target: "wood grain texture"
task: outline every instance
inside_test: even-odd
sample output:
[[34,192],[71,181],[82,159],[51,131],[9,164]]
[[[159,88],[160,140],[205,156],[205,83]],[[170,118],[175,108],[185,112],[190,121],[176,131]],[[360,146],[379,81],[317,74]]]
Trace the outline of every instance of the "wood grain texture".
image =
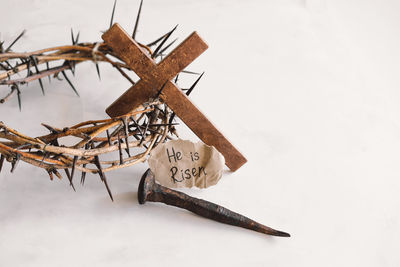
[[165,86],[161,95],[161,98],[202,141],[208,145],[213,146],[220,152],[222,153],[225,158],[226,164],[232,171],[235,171],[248,161],[246,159],[230,142],[216,127],[190,100],[176,85],[169,81]]
[[209,47],[195,31],[187,38],[162,61],[157,65],[155,61],[148,55],[146,50],[142,49],[118,24],[114,24],[102,37],[104,41],[108,44],[119,57],[130,66],[141,79],[138,84],[134,85],[129,89],[112,104],[108,107],[106,111],[111,117],[120,116],[133,110],[144,102],[155,95],[165,82],[173,78]]
[[139,46],[118,24],[114,24],[102,37],[105,42],[113,49],[113,52],[129,65],[141,79],[129,89],[111,105],[107,108],[106,112],[112,117],[119,116],[130,112],[144,102],[155,96],[164,84],[163,92],[160,97],[203,142],[214,147],[224,155],[227,166],[233,171],[241,167],[247,160],[224,136],[212,123],[171,80],[173,78],[209,47],[195,31],[187,38],[163,60],[158,64],[148,55],[146,51]]

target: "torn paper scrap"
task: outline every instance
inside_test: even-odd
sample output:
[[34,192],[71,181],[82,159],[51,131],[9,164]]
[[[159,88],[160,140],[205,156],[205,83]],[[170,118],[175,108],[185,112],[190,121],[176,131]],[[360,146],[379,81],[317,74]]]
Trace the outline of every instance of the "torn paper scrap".
[[155,175],[156,180],[162,185],[173,188],[180,188],[185,187],[190,188],[194,186],[200,188],[206,188],[216,184],[221,178],[225,162],[223,155],[212,146],[209,146],[201,142],[194,143],[188,140],[177,139],[159,145],[151,151],[150,157],[148,162],[151,170]]

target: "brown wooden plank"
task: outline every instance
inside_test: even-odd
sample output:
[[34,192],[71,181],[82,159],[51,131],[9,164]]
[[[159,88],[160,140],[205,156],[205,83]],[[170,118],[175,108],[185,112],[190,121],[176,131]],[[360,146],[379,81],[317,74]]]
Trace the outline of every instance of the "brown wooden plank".
[[[106,113],[111,117],[115,117],[123,115],[128,113],[132,111],[137,107],[142,104],[146,102],[151,98],[155,96],[154,91],[149,89],[148,83],[143,80],[139,80],[136,84],[131,87],[126,91],[106,109]],[[157,89],[155,92],[158,92]]]
[[[205,42],[197,33],[198,32],[194,32],[189,36],[177,47],[163,60],[159,63],[155,72],[159,75],[164,75],[160,76],[161,80],[170,80],[183,70],[206,50],[208,49],[208,45]],[[157,75],[154,72],[153,75]]]
[[235,171],[248,161],[228,140],[200,110],[190,100],[176,85],[169,81],[165,86],[162,92],[161,98],[197,136],[205,143],[216,148],[216,149],[222,153],[225,158],[226,164],[232,171]]
[[127,65],[133,69],[138,76],[142,79],[148,80],[152,81],[151,72],[148,70],[153,70],[156,66],[156,64],[151,58],[130,36],[118,23],[115,23],[109,30],[102,35],[102,39],[112,48],[113,52],[121,58]]

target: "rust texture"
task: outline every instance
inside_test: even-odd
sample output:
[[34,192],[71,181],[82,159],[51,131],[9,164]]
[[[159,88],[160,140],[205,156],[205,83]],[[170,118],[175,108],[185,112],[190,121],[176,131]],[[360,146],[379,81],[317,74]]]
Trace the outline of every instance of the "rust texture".
[[113,50],[141,79],[128,90],[111,105],[107,108],[106,112],[112,117],[123,115],[133,110],[142,103],[147,101],[155,96],[159,90],[163,87],[160,97],[182,120],[203,142],[214,147],[224,155],[226,164],[233,172],[246,163],[246,159],[209,120],[189,99],[176,84],[170,80],[174,77],[209,47],[207,45],[195,31],[186,39],[163,60],[158,64],[148,55],[141,48],[118,24],[114,24],[107,32],[103,34],[102,38]]
[[200,199],[188,196],[189,195],[165,187],[160,185],[155,182],[154,175],[149,168],[143,175],[139,185],[138,194],[138,200],[140,204],[144,204],[146,201],[155,202],[160,202],[188,210],[203,217],[208,218],[223,223],[248,229],[269,235],[285,237],[290,237],[290,234],[270,228],[246,217],[216,204]]

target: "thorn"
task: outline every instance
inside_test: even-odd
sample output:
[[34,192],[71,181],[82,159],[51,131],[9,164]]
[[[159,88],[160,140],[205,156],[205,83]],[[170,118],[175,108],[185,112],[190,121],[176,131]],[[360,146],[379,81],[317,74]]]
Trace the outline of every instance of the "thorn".
[[41,123],[41,125],[45,127],[47,129],[48,129],[51,133],[56,134],[61,132],[57,130],[52,127],[51,126],[44,123]]
[[177,77],[176,75],[174,83],[177,84],[179,78],[179,74],[177,74]]
[[168,79],[162,86],[158,92],[157,93],[155,97],[156,99],[159,98],[159,97],[161,94],[164,88],[168,81]]
[[5,158],[3,154],[1,154],[0,157],[0,174],[2,169],[4,161]]
[[115,0],[114,3],[111,17],[110,24],[109,28],[111,28],[113,23],[114,15],[116,6],[117,0]]
[[52,172],[57,176],[60,181],[62,178],[61,174],[55,169],[52,169]]
[[112,146],[111,140],[108,128],[106,131],[107,137],[108,142],[109,146]]
[[150,43],[149,42],[146,46],[150,47],[156,44],[164,38],[170,33],[168,32],[166,33],[154,41]]
[[13,45],[24,35],[26,31],[24,29],[17,38],[5,49],[5,53],[9,52]]
[[71,170],[71,183],[72,181],[74,176],[76,164],[78,157],[79,156],[74,156]]
[[10,172],[13,173],[17,166],[21,157],[21,155],[17,153],[15,159],[11,164],[12,164],[12,168],[11,168]]
[[118,145],[119,153],[120,165],[124,164],[123,163],[123,157],[121,145],[120,135],[118,132]]
[[[34,56],[30,56],[32,62],[33,62],[36,72],[36,74],[39,74],[40,72],[37,64],[37,60]],[[45,95],[43,84],[41,78],[38,79],[42,92],[42,94]]]
[[135,83],[122,69],[122,68],[116,65],[114,67],[130,82],[133,86]]
[[52,171],[47,169],[48,170],[46,170],[49,176],[51,181],[53,181],[54,177]]
[[[82,171],[81,178],[81,185],[83,186],[85,181],[86,173],[85,171]],[[86,166],[86,164],[81,165],[83,166],[84,169]]]
[[129,149],[129,145],[128,138],[129,137],[128,128],[127,118],[125,116],[122,120],[124,128],[125,136],[126,147],[126,151],[129,157],[131,157]]
[[[50,142],[50,145],[56,146],[60,146],[57,138],[55,139]],[[53,157],[53,158],[57,158],[58,159],[61,155],[62,154],[58,154],[54,156]]]
[[197,84],[204,74],[206,72],[203,72],[193,84],[188,90],[186,93],[187,96],[189,96]]
[[141,130],[140,126],[133,117],[132,115],[131,117],[130,117],[137,129],[143,138],[143,132]]
[[169,120],[169,124],[172,124],[173,121],[175,116],[175,113],[173,112]]
[[178,25],[176,25],[164,38],[160,44],[158,46],[154,52],[152,56],[153,59],[158,53],[161,48],[168,39],[176,29]]
[[98,155],[96,155],[95,157],[94,155],[95,163],[96,167],[97,167],[99,172],[98,172],[100,177],[102,181],[104,181],[104,177],[101,165],[99,159]]
[[156,57],[160,55],[165,51],[173,44],[179,39],[177,38],[175,39],[165,47],[159,51],[157,55],[154,56]]
[[110,189],[108,185],[106,177],[102,169],[99,159],[98,155],[96,155],[95,158],[95,164],[98,169],[98,173],[101,179],[104,183],[108,192],[109,195],[112,201],[113,201],[113,197]]
[[65,78],[69,84],[72,88],[76,95],[79,97],[79,94],[69,79],[66,74],[64,70],[63,69],[62,73]]
[[75,188],[72,182],[72,178],[70,173],[68,169],[64,169],[65,173],[66,173],[67,177],[68,178],[70,182],[70,186],[72,187],[75,192],[76,192]]
[[71,27],[71,35],[72,45],[76,44],[75,43],[75,40],[73,32],[73,30]]
[[107,181],[105,177],[104,178],[104,183],[108,192],[109,195],[112,201],[114,201],[112,193],[110,189]]
[[19,58],[21,62],[20,64],[23,65],[21,64],[26,64],[26,59],[22,58]]
[[31,61],[29,60],[27,60],[27,77],[29,77],[31,73],[30,67],[31,63]]
[[148,119],[144,132],[144,134],[143,134],[139,145],[142,145],[144,141],[145,136],[147,132],[149,124],[150,124],[150,120]]
[[99,78],[100,81],[101,79],[101,78],[99,66],[97,62],[95,64],[97,73]]
[[79,30],[75,40],[75,45],[78,44],[79,39],[80,35],[80,31]]
[[14,68],[13,67],[7,60],[5,61],[10,70]]
[[[142,139],[140,138],[139,137],[136,133],[135,135],[132,135],[137,139],[135,140],[139,140],[138,141]],[[143,145],[147,150],[148,148],[144,143]]]
[[75,63],[74,63],[70,61],[67,60],[63,63],[65,64],[63,65],[68,64],[70,70],[74,77],[75,75]]
[[163,35],[154,41],[150,43],[149,42],[146,46],[150,47],[156,44],[168,35],[168,33],[167,33]]
[[138,23],[139,25],[139,20],[141,12],[143,1],[144,0],[141,0],[137,16],[135,24],[134,29],[132,36],[132,39],[136,40],[135,39],[137,31]]
[[[46,62],[46,67],[48,71],[49,69],[49,62]],[[49,83],[51,83],[51,79],[50,75],[48,75]]]
[[190,71],[184,70],[180,72],[184,73],[198,75],[202,75],[199,73]]
[[[85,181],[86,173],[85,171],[82,171],[81,176],[81,185],[83,186]],[[89,145],[87,144],[85,144],[85,150],[88,150],[89,149]],[[85,168],[86,166],[86,164],[83,164],[82,167]]]
[[16,89],[14,90],[17,90],[17,97],[19,109],[21,112],[22,107],[21,94],[21,93],[17,84],[15,84],[12,86]]
[[19,109],[20,112],[22,110],[21,99],[20,95],[20,91],[18,90],[17,95],[17,97]]

